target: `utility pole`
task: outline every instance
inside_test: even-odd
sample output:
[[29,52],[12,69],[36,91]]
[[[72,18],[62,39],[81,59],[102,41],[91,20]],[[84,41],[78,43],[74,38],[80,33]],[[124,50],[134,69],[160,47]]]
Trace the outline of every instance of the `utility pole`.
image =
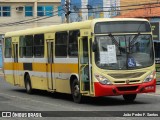
[[69,23],[69,14],[71,13],[69,9],[70,9],[70,5],[69,0],[65,0],[65,12],[66,22]]

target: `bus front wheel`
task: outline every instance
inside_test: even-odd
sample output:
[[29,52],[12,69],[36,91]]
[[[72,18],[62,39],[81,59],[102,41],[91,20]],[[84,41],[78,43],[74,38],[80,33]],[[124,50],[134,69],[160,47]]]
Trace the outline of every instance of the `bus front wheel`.
[[82,96],[80,92],[80,90],[79,83],[77,79],[74,79],[72,83],[71,89],[72,93],[72,95],[74,102],[79,103],[83,102],[82,101]]
[[137,95],[138,94],[126,94],[128,95],[123,95],[124,100],[127,102],[133,102],[135,99]]
[[25,84],[26,92],[29,94],[33,93],[32,92],[32,88],[30,78],[31,77],[27,74],[25,78]]

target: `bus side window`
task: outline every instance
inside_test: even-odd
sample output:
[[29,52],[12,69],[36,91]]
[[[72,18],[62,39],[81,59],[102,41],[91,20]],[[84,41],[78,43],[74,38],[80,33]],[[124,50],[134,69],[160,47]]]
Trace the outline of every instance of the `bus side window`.
[[44,57],[44,34],[38,34],[34,35],[34,56],[37,57]]
[[26,36],[20,36],[19,45],[19,54],[20,58],[27,57],[32,57],[33,55],[33,49],[32,51],[33,47],[33,36],[32,35],[28,35]]
[[11,38],[5,38],[5,50],[4,55],[5,53],[5,58],[11,58],[12,54],[10,53],[12,53],[11,49],[12,51],[11,46]]
[[33,57],[33,35],[26,35],[25,37],[24,50],[24,54],[23,52],[24,57],[29,57],[29,58]]
[[55,56],[58,57],[67,57],[67,47],[68,39],[68,35],[67,31],[62,31],[64,32],[57,32],[55,35]]
[[23,58],[25,50],[24,44],[25,42],[25,37],[24,36],[20,36],[20,37],[19,41],[20,39],[19,44],[19,54],[20,58]]
[[69,39],[68,52],[69,57],[77,57],[78,55],[78,38],[80,35],[80,31],[79,30],[75,30],[73,31],[69,31]]

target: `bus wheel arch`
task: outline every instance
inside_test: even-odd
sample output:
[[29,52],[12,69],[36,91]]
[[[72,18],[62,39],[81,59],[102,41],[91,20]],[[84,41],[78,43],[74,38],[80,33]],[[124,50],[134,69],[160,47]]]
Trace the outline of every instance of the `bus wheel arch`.
[[81,103],[82,101],[82,96],[80,92],[80,88],[79,83],[77,76],[73,75],[70,77],[70,84],[71,92],[73,99],[73,101],[77,103]]
[[27,93],[30,94],[31,94],[33,90],[32,89],[31,81],[30,76],[28,72],[27,71],[24,75],[24,82],[26,90]]

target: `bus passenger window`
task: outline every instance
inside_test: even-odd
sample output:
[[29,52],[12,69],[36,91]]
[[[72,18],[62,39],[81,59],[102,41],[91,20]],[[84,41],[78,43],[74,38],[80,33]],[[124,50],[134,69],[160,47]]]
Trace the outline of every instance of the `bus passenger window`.
[[75,30],[73,31],[69,31],[69,44],[68,48],[69,46],[68,51],[68,55],[71,57],[77,57],[78,55],[78,38],[80,35],[80,31],[79,30]]
[[68,39],[68,34],[65,30],[65,32],[57,32],[55,35],[55,56],[58,57],[67,57],[67,45],[68,41],[67,43]]
[[24,36],[20,36],[19,43],[19,54],[20,58],[23,58],[25,51],[25,46],[24,48],[25,41],[25,37]]
[[11,38],[5,38],[5,58],[11,58],[11,52],[12,54],[11,49]]
[[37,57],[43,57],[44,55],[44,34],[36,34],[38,35],[34,35],[34,56]]
[[26,35],[25,37],[21,36],[20,39],[20,57],[33,57],[33,35]]

